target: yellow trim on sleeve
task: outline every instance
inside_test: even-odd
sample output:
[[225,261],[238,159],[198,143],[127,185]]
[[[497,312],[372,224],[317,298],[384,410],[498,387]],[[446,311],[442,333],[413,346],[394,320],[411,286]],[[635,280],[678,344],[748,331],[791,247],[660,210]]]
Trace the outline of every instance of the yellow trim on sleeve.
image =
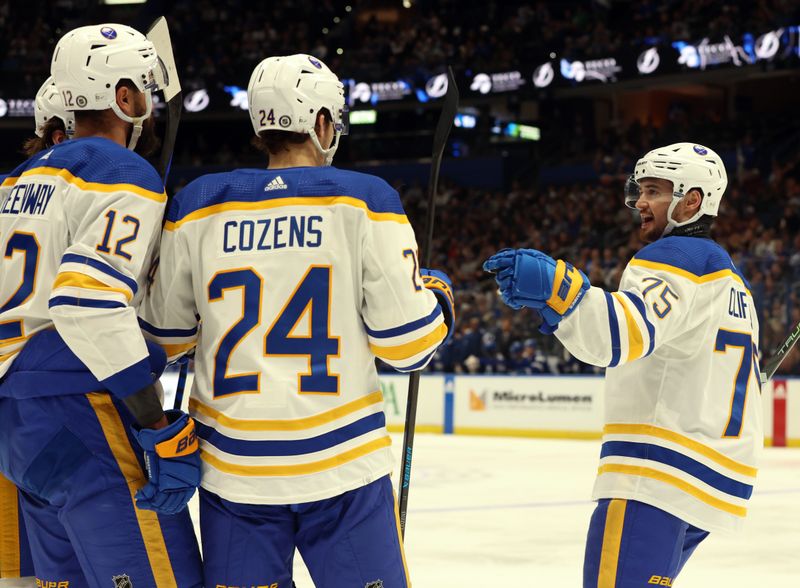
[[5,360],[10,358],[17,354],[21,349],[22,348],[19,349],[14,351],[10,353],[2,355],[0,355],[0,362],[5,361]]
[[722,466],[740,474],[752,477],[757,475],[757,469],[738,462],[707,446],[673,431],[653,425],[631,424],[606,424],[603,429],[603,435],[624,434],[646,435],[656,437],[676,443],[700,454]]
[[146,484],[146,478],[133,451],[124,426],[117,410],[109,394],[105,393],[90,393],[86,396],[95,412],[109,447],[128,486],[132,503],[156,585],[160,588],[177,588],[176,582],[159,519],[154,511],[138,509],[135,504],[135,493]]
[[623,299],[623,296],[617,292],[612,293],[612,295],[622,307],[625,315],[628,337],[629,350],[626,362],[630,362],[641,357],[644,345],[642,333],[631,312]]
[[160,344],[168,357],[172,357],[183,353],[190,350],[195,347],[197,343],[196,341],[191,341],[193,342],[178,344]]
[[391,445],[391,438],[387,435],[329,458],[309,463],[285,465],[252,465],[248,466],[229,463],[201,449],[201,458],[208,464],[222,472],[242,476],[256,477],[279,476],[296,476],[312,474],[331,469],[339,466]]
[[663,263],[633,258],[628,265],[643,267],[649,269],[671,273],[685,278],[695,283],[700,284],[727,278],[730,278],[742,285],[750,296],[752,297],[751,293],[740,276],[728,268],[700,276],[678,267]]
[[200,402],[194,398],[190,398],[189,403],[190,411],[204,415],[215,420],[218,424],[231,429],[245,431],[296,431],[309,429],[326,424],[362,409],[383,402],[383,396],[381,391],[375,391],[365,396],[325,412],[313,416],[296,419],[238,419],[230,417],[215,409]]
[[438,327],[429,333],[418,339],[407,343],[395,346],[380,346],[370,343],[369,347],[374,354],[382,359],[398,361],[410,358],[432,347],[442,341],[447,336],[447,326],[442,322]]
[[627,500],[619,499],[612,499],[608,505],[604,530],[598,574],[597,588],[615,588],[624,522]]
[[294,206],[324,206],[345,205],[363,210],[370,219],[376,221],[389,221],[404,224],[410,224],[405,214],[382,212],[375,212],[369,209],[367,203],[359,199],[347,196],[327,196],[325,197],[290,197],[251,202],[232,201],[213,205],[196,210],[176,221],[167,221],[163,228],[168,231],[173,231],[185,224],[190,222],[225,212],[234,211],[255,211]]
[[92,182],[88,182],[74,175],[68,169],[43,166],[30,169],[23,173],[22,177],[33,175],[41,175],[59,177],[83,190],[109,193],[121,191],[129,192],[147,199],[162,203],[166,202],[167,197],[165,192],[158,193],[130,183],[119,183],[111,184]]
[[680,478],[652,468],[622,464],[604,464],[598,468],[598,475],[613,473],[651,478],[675,487],[701,501],[715,508],[740,517],[746,517],[747,509],[743,507],[724,501],[709,494]]
[[21,573],[20,554],[20,536],[17,487],[10,481],[0,474],[0,578],[19,578]]
[[16,184],[16,183],[19,178],[19,176],[15,176],[11,177],[10,176],[5,178],[0,186],[1,187],[12,186]]
[[102,291],[107,292],[114,292],[123,294],[129,303],[133,295],[129,288],[120,288],[112,287],[88,275],[78,272],[61,272],[57,277],[53,284],[52,289],[54,290],[61,287],[72,287]]

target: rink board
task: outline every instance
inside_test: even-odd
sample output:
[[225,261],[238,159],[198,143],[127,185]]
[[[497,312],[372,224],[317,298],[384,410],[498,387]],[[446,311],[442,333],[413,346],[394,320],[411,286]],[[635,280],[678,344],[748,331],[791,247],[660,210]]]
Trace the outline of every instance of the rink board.
[[[603,378],[599,376],[490,376],[465,375],[424,375],[420,380],[416,431],[432,433],[587,439],[600,438],[603,422]],[[771,446],[775,426],[782,427],[787,445],[800,447],[800,378],[779,378],[763,386],[761,397],[766,444]],[[404,426],[409,376],[405,375],[382,375],[381,382],[388,428],[394,432],[402,431]],[[178,374],[170,371],[162,377],[165,393],[165,404],[171,407]],[[186,387],[191,387],[192,377],[190,373]]]

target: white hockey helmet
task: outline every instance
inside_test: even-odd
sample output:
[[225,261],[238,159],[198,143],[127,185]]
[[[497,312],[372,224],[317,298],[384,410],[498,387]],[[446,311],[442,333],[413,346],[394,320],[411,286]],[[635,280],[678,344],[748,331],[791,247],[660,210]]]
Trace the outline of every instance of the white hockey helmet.
[[[687,225],[695,222],[704,215],[717,216],[721,200],[727,186],[727,176],[724,164],[720,157],[710,148],[694,143],[682,142],[655,149],[649,152],[636,163],[634,173],[629,179],[625,190],[627,207],[634,208],[639,196],[638,183],[645,178],[656,178],[672,182],[673,196],[667,214],[668,222],[663,235],[667,235],[676,227]],[[691,218],[681,222],[675,221],[672,216],[674,209],[682,197],[692,189],[700,189],[702,193],[702,200],[699,211]]]
[[[157,90],[164,80],[164,73],[153,45],[143,34],[130,27],[119,24],[102,24],[79,27],[65,34],[56,45],[51,64],[51,73],[62,98],[64,108],[69,111],[82,110],[103,110],[111,108],[119,118],[134,125],[128,148],[133,150],[141,133],[143,121],[150,116],[152,109],[152,92]],[[132,118],[121,111],[116,101],[116,85],[122,80],[130,80],[146,97],[146,113]]]
[[44,128],[47,122],[54,117],[59,119],[63,122],[68,139],[74,134],[75,128],[75,119],[73,114],[68,112],[64,109],[62,100],[51,75],[43,84],[37,93],[34,104],[35,124],[35,134],[39,137],[44,137]]
[[[331,164],[341,136],[347,133],[347,113],[345,108],[344,87],[336,75],[320,59],[304,54],[297,54],[288,56],[270,57],[258,64],[250,79],[247,92],[251,121],[256,135],[265,130],[275,130],[309,134],[315,146],[324,157],[326,166]],[[314,130],[318,114],[323,107],[331,113],[335,135],[333,143],[329,149],[323,149]]]

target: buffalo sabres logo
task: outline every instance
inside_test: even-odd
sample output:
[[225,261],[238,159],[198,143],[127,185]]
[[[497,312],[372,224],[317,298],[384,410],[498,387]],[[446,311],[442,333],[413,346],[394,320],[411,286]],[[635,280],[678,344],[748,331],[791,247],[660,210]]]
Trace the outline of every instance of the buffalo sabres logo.
[[113,576],[112,579],[114,583],[114,588],[133,588],[133,586],[129,576],[127,574],[123,574],[118,576]]
[[110,40],[114,39],[117,37],[117,33],[113,28],[109,27],[102,27],[100,33],[101,31],[102,36]]

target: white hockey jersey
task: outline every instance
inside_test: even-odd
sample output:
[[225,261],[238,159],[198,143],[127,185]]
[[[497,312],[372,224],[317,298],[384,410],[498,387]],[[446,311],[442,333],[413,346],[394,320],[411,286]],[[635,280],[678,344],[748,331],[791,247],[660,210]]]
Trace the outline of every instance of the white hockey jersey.
[[[0,360],[0,376],[19,379],[17,384],[2,387],[5,392],[20,397],[82,392],[53,377],[50,385],[24,385],[23,379],[38,370],[46,372],[64,359],[59,349],[37,349],[55,343],[67,347],[85,366],[71,364],[69,370],[88,368],[96,380],[120,397],[137,391],[152,381],[146,345],[138,324],[135,307],[144,294],[143,284],[155,249],[166,202],[162,182],[155,169],[140,156],[105,138],[84,138],[67,141],[32,157],[9,175],[0,186]],[[30,360],[15,374],[13,363],[23,349]],[[61,337],[36,337],[54,326]]]
[[756,476],[758,459],[763,442],[758,351],[759,328],[754,301],[746,282],[722,247],[708,239],[676,236],[662,238],[640,250],[626,267],[618,292],[609,293],[592,286],[571,316],[562,321],[556,334],[569,351],[586,363],[607,367],[605,387],[605,428],[594,498],[629,498],[651,504],[707,531],[736,530],[743,520]]
[[196,344],[195,375],[189,407],[201,439],[202,486],[230,501],[259,504],[289,504],[325,499],[366,484],[392,471],[392,460],[375,360],[376,355],[403,372],[424,367],[448,332],[435,296],[421,285],[414,234],[396,192],[379,178],[329,167],[238,171],[205,176],[191,183],[178,194],[167,215],[158,271],[141,311],[143,328],[175,358]]

